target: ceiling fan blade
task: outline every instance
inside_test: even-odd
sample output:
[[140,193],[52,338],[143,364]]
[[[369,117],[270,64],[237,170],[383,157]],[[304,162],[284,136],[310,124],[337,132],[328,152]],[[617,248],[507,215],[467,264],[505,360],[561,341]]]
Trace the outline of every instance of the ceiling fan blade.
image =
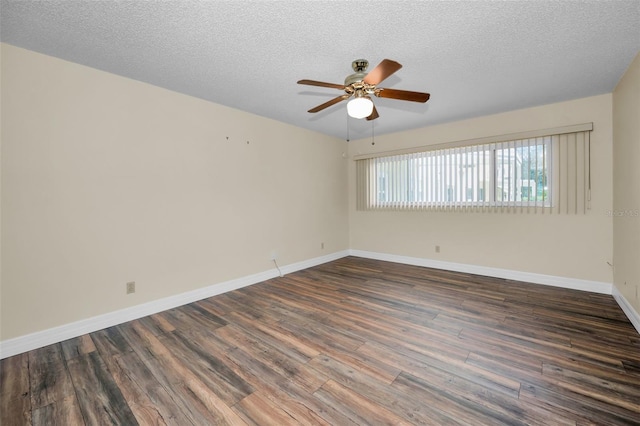
[[367,121],[370,121],[375,119],[379,117],[379,115],[375,106],[376,105],[374,105],[372,113],[367,117],[366,118]]
[[402,68],[402,65],[397,62],[388,59],[384,59],[381,63],[376,66],[372,71],[367,74],[363,80],[366,83],[372,85],[376,85],[378,84],[397,71]]
[[315,113],[320,111],[328,107],[338,103],[350,97],[350,95],[346,94],[345,94],[332,99],[328,101],[309,110],[307,111],[310,113]]
[[302,79],[304,80],[300,80],[296,83],[301,84],[315,86],[331,88],[335,88],[338,89],[343,90],[345,86],[344,85],[329,83],[312,80]]
[[393,89],[382,88],[376,91],[375,95],[382,98],[387,98],[417,102],[425,103],[430,98],[430,94],[428,93],[409,91]]

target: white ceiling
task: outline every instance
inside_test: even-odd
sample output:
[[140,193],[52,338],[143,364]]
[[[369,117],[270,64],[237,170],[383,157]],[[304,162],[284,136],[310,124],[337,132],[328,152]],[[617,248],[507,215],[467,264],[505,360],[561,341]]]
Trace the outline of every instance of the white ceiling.
[[[4,42],[152,84],[287,123],[346,139],[348,121],[350,139],[370,137],[373,123],[376,135],[417,127],[611,92],[640,48],[640,1],[492,1],[454,2],[424,1],[117,1],[1,1],[0,39]],[[305,111],[342,93],[335,89],[296,85],[301,78],[342,84],[356,58],[368,58],[371,69],[385,58],[396,60],[405,66],[378,86],[432,93],[427,104],[374,98],[380,117],[374,122],[346,118],[346,101],[313,115]]]

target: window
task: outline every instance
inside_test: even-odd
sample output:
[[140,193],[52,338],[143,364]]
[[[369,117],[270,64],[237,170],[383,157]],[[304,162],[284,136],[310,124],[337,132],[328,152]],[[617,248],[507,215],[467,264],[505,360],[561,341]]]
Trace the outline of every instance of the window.
[[480,209],[499,210],[510,209],[550,209],[557,206],[557,211],[586,209],[590,194],[585,179],[588,175],[588,131],[537,136],[500,141],[468,144],[457,143],[450,146],[424,147],[420,150],[392,155],[379,155],[357,159],[357,202],[359,210],[388,209],[431,209],[435,210]]

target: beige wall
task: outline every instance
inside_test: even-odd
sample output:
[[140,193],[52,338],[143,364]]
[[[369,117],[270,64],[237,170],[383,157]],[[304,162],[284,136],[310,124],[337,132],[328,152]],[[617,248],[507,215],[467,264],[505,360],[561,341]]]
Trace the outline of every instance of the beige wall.
[[614,140],[614,168],[613,172],[614,182],[614,223],[613,227],[614,237],[614,284],[636,311],[640,314],[640,54],[638,54],[618,84],[613,94]]
[[[373,147],[370,140],[351,141],[349,147],[349,157],[361,154],[498,135],[589,122],[593,122],[592,143],[592,208],[586,215],[416,212],[361,212],[355,210],[355,161],[349,161],[350,190],[350,248],[355,249],[464,264],[611,283],[612,271],[607,262],[612,262],[612,218],[606,214],[612,207],[612,96],[609,94],[434,126],[377,137]],[[441,247],[441,253],[435,253],[435,244]]]
[[[2,260],[1,339],[4,340],[229,280],[272,269],[271,251],[276,249],[281,266],[348,249],[346,170],[346,142],[79,65],[3,44],[1,77],[2,97]],[[137,282],[137,293],[125,295],[125,282]]]

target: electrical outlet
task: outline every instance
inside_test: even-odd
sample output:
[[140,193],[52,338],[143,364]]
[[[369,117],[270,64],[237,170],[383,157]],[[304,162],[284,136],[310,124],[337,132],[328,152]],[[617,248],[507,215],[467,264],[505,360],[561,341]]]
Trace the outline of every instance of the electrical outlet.
[[324,242],[320,242],[322,243],[320,245],[322,250],[324,250]]
[[135,281],[131,281],[126,283],[126,294],[130,294],[135,293]]
[[438,245],[435,246],[435,251],[436,253],[440,253],[440,246]]
[[277,252],[274,249],[272,252],[271,250],[270,260],[275,261],[273,260],[277,260],[278,256]]

